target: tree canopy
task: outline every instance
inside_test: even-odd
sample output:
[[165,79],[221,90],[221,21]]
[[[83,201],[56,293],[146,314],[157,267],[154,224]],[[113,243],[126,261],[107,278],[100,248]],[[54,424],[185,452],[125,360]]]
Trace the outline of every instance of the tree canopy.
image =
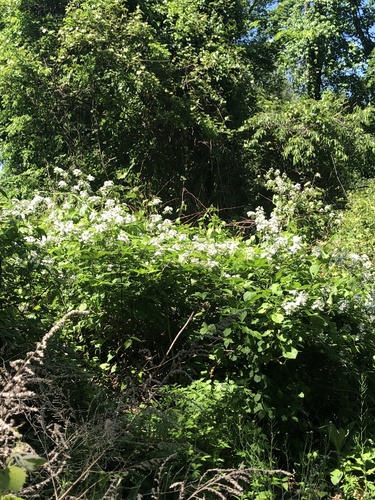
[[[138,4],[119,0],[93,0],[62,2],[15,1],[1,3],[0,60],[0,129],[2,158],[8,173],[27,173],[28,185],[40,185],[54,177],[53,167],[78,168],[95,175],[99,183],[107,179],[121,180],[127,186],[142,185],[145,191],[160,193],[166,199],[200,201],[204,206],[233,207],[250,205],[259,187],[257,176],[274,164],[286,171],[295,169],[296,160],[289,162],[291,148],[295,158],[321,157],[318,144],[326,137],[336,151],[360,148],[357,157],[362,158],[366,147],[369,155],[360,168],[362,176],[371,162],[371,121],[356,117],[355,103],[361,107],[371,104],[372,72],[372,5],[363,3],[283,1],[279,3],[193,0],[158,2],[147,0]],[[316,139],[307,146],[300,141],[289,142],[294,133],[292,129],[282,132],[283,108],[299,106],[299,98],[311,98],[301,104],[310,117]],[[309,167],[324,176],[323,186],[339,180],[344,185],[354,169],[330,154],[331,167]],[[275,119],[272,129],[279,127],[278,140],[262,144],[262,160],[248,148],[262,135],[265,114],[271,109]],[[325,125],[319,126],[319,112],[314,100],[321,100],[329,90],[332,106],[325,119],[343,127],[342,133],[326,134]],[[307,120],[295,112],[296,130],[304,129]]]

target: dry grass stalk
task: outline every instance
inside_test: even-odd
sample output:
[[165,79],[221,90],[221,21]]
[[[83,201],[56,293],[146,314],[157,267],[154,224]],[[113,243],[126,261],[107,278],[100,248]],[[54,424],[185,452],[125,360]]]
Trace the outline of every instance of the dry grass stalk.
[[[64,467],[65,461],[61,455],[66,446],[60,446],[64,439],[63,433],[57,424],[47,425],[40,414],[40,400],[41,395],[29,388],[44,386],[48,387],[49,381],[36,375],[36,368],[42,366],[47,345],[50,338],[65,325],[67,321],[73,317],[87,315],[89,311],[72,310],[63,316],[43,337],[34,350],[28,353],[24,359],[19,359],[9,362],[7,367],[4,363],[0,370],[0,453],[4,465],[13,452],[25,453],[35,452],[29,445],[21,441],[22,435],[19,428],[27,422],[32,425],[38,420],[39,426],[46,434],[46,438],[59,444],[47,457],[49,462],[44,466],[46,470],[50,469],[51,465],[58,462],[59,466],[54,468],[54,475],[59,474]],[[38,490],[54,479],[51,475],[41,479],[38,484]],[[41,444],[46,440],[41,438]]]
[[[210,469],[205,472],[196,484],[187,484],[184,482],[177,482],[171,485],[170,488],[179,490],[179,500],[205,500],[205,495],[209,492],[221,500],[225,500],[234,496],[241,496],[244,491],[242,484],[249,484],[252,475],[256,474],[273,475],[280,474],[293,480],[293,473],[279,469],[275,470],[271,470],[256,468],[248,468],[246,469]],[[192,488],[195,491],[191,492]]]

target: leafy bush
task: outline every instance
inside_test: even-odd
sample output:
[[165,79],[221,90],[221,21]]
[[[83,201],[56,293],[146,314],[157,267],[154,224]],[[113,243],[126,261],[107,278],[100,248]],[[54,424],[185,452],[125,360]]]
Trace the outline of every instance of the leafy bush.
[[[133,495],[149,492],[159,480],[160,499],[173,483],[199,489],[208,470],[237,470],[241,465],[270,472],[278,465],[302,471],[301,442],[309,432],[313,453],[324,454],[332,429],[349,429],[352,436],[359,433],[358,410],[361,404],[360,379],[367,378],[366,406],[373,412],[374,307],[371,258],[366,255],[342,254],[326,239],[341,223],[341,215],[323,203],[321,192],[308,184],[301,186],[276,172],[268,174],[267,189],[274,191],[272,213],[268,216],[263,208],[248,213],[235,236],[211,209],[194,225],[183,224],[159,198],[135,200],[134,193],[121,190],[108,180],[96,193],[91,188],[94,179],[75,169],[72,177],[58,168],[56,189],[47,195],[39,192],[30,200],[2,199],[2,316],[6,328],[18,332],[18,339],[33,344],[40,331],[68,310],[90,311],[75,324],[59,334],[64,350],[74,352],[75,368],[85,371],[97,388],[69,401],[90,418],[90,400],[100,388],[116,396],[107,411],[118,415],[109,419],[113,435],[109,448],[95,451],[105,478]],[[76,476],[68,490],[85,491],[76,467],[69,466]],[[266,483],[248,478],[249,490],[262,491]],[[273,480],[274,487],[292,488],[289,475],[286,482]],[[108,420],[104,407],[98,417],[98,427]],[[82,449],[89,449],[88,439],[82,437]],[[116,478],[108,472],[115,469],[121,475]],[[350,438],[341,451],[349,452]],[[74,451],[77,462],[83,460],[78,451]],[[373,432],[373,424],[368,424],[366,432]],[[74,435],[74,421],[68,427]]]
[[318,186],[326,190],[325,195],[331,200],[346,199],[346,190],[352,188],[361,177],[372,177],[374,173],[374,144],[372,135],[368,130],[371,125],[373,111],[371,107],[351,110],[344,100],[327,91],[320,100],[304,98],[287,102],[277,101],[266,101],[259,112],[250,118],[244,128],[247,134],[247,146],[249,161],[255,171],[267,170],[271,167],[280,169],[297,182],[313,182]]

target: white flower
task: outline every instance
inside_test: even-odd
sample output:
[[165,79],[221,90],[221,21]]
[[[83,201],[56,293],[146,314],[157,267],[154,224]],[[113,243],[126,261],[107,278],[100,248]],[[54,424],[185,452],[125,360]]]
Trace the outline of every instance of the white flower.
[[119,234],[117,239],[120,241],[125,242],[129,242],[129,237],[126,233],[125,234],[122,230]]
[[36,238],[32,236],[25,236],[24,240],[28,243],[34,243],[36,242]]
[[92,231],[86,230],[80,236],[80,241],[84,243],[91,241],[94,235]]
[[38,195],[35,195],[33,199],[27,204],[26,208],[26,212],[28,213],[32,213],[35,209],[39,207],[39,205],[45,201],[45,200],[42,196]]
[[96,224],[93,226],[95,230],[95,231],[100,233],[106,231],[107,229],[107,225],[102,223],[103,224]]
[[169,206],[166,206],[163,211],[163,214],[169,214],[173,213],[173,208]]
[[55,228],[57,232],[63,235],[70,233],[72,233],[74,230],[75,229],[74,222],[70,220],[71,221],[55,221]]
[[87,176],[87,180],[90,182],[94,181],[95,179],[95,177],[90,174],[90,175]]
[[169,227],[173,225],[172,221],[169,219],[164,219],[163,224],[162,222],[163,227]]
[[94,203],[94,204],[98,203],[102,201],[102,198],[99,196],[90,196],[88,200],[90,203]]
[[124,218],[124,223],[127,224],[135,223],[137,219],[136,220],[136,216],[130,214],[126,214]]
[[161,221],[162,221],[162,216],[159,214],[152,214],[150,217],[150,222],[153,223],[157,223]]
[[69,172],[59,167],[55,167],[54,169],[54,173],[64,178],[68,178],[69,176]]
[[50,199],[52,198],[46,197],[44,200],[44,202],[50,210],[52,208],[54,204],[52,200]]
[[110,208],[115,206],[115,200],[111,199],[107,199],[105,202],[105,206],[106,208]]
[[296,253],[302,249],[302,244],[301,246],[302,238],[299,236],[294,236],[293,238],[293,242],[291,246],[289,248],[290,253],[294,254],[295,253]]
[[311,255],[315,257],[321,257],[322,253],[322,249],[320,247],[316,246],[314,246],[311,251]]
[[321,298],[317,298],[313,303],[311,307],[314,310],[324,311],[325,305],[325,303],[323,299]]
[[155,199],[151,200],[151,204],[152,206],[156,206],[162,203],[162,200],[159,198],[153,198]]
[[99,190],[102,194],[104,194],[114,185],[113,181],[109,180],[107,181],[105,181],[103,185]]
[[283,304],[283,308],[286,314],[286,315],[290,315],[300,307],[305,305],[308,299],[308,294],[304,291],[297,292],[296,290],[293,290],[289,292],[290,294],[295,296],[295,300],[289,301]]
[[121,224],[124,222],[124,218],[121,213],[121,208],[118,206],[113,206],[106,210],[101,213],[101,220],[107,222],[113,222],[117,224]]
[[342,299],[337,303],[339,312],[343,313],[349,310],[350,308],[350,303],[348,300]]
[[65,188],[69,185],[63,180],[60,180],[58,183],[58,187],[61,188]]
[[209,268],[213,268],[219,266],[219,263],[216,261],[210,259],[209,258],[206,262],[202,261],[202,264],[207,267]]
[[79,169],[74,169],[73,171],[73,175],[76,177],[78,177],[82,175],[82,171]]

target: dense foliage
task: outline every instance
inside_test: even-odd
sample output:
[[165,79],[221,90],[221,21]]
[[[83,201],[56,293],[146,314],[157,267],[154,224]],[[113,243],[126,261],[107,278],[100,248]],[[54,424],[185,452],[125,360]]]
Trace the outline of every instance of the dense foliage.
[[[127,186],[142,185],[146,192],[156,193],[177,207],[182,201],[194,210],[212,204],[222,209],[252,205],[260,186],[257,178],[273,166],[299,176],[300,181],[313,180],[315,171],[323,173],[322,187],[333,184],[347,189],[357,174],[371,176],[374,152],[373,140],[371,32],[370,27],[374,14],[372,5],[315,4],[306,9],[297,2],[266,3],[224,0],[215,2],[196,0],[157,2],[146,0],[137,5],[119,0],[93,0],[62,2],[31,0],[13,0],[0,2],[0,133],[2,158],[9,173],[27,175],[27,186],[39,188],[55,178],[54,168],[79,169],[96,177],[96,188],[106,180],[118,181]],[[353,106],[370,107],[361,111]],[[297,101],[300,94],[308,98]],[[359,163],[352,166],[350,158]]]
[[[51,194],[38,193],[30,200],[2,199],[2,337],[8,356],[37,341],[51,324],[70,309],[87,314],[52,338],[35,373],[60,385],[69,372],[76,384],[63,386],[59,406],[45,387],[44,406],[36,410],[51,421],[45,432],[52,433],[51,424],[67,426],[66,441],[81,433],[64,471],[71,479],[65,485],[59,463],[50,462],[50,473],[60,481],[54,496],[62,499],[66,489],[84,497],[86,488],[94,488],[99,499],[114,482],[121,498],[132,498],[158,488],[160,499],[171,489],[185,488],[190,493],[209,486],[199,483],[209,469],[246,470],[249,476],[230,479],[245,484],[246,498],[273,498],[287,493],[315,499],[309,489],[329,492],[338,483],[352,493],[356,487],[367,492],[370,463],[363,455],[371,444],[372,423],[367,415],[373,411],[374,307],[371,258],[366,254],[359,255],[327,241],[328,235],[341,224],[341,215],[321,201],[321,192],[310,185],[301,186],[276,173],[268,174],[267,188],[274,192],[272,213],[268,216],[261,207],[235,226],[236,235],[211,211],[193,227],[171,219],[173,209],[157,199],[133,200],[134,194],[108,181],[94,194],[90,186],[95,181],[76,168],[72,177],[57,167],[57,187]],[[29,421],[30,444],[40,456],[61,456],[52,434],[44,443],[41,427]],[[93,480],[80,478],[78,450],[83,445],[87,455],[81,466],[92,468]],[[92,450],[89,436],[95,424],[109,429]],[[38,498],[51,498],[52,491],[37,480],[31,489]],[[307,481],[303,467],[317,467],[318,462],[326,467]],[[359,475],[351,460],[365,460]],[[310,449],[304,456],[301,441]],[[96,475],[103,476],[100,487]]]
[[0,0],[0,357],[0,499],[124,499],[348,499],[375,499],[374,390],[374,183],[374,5],[365,1],[302,1],[182,0],[127,2],[123,0]]

